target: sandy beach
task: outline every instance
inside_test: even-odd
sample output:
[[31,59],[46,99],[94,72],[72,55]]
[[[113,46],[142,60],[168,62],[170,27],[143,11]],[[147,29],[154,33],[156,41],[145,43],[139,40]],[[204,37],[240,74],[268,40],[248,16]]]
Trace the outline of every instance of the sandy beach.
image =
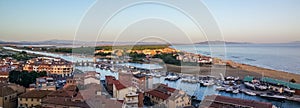
[[168,64],[166,64],[167,70],[171,72],[183,73],[190,74],[206,75],[210,75],[220,77],[220,73],[221,73],[225,76],[233,76],[243,78],[248,75],[250,76],[254,76],[259,78],[263,76],[268,77],[279,79],[287,81],[294,79],[296,80],[296,83],[300,83],[300,75],[297,74],[280,71],[263,68],[249,65],[244,64],[234,63],[236,65],[232,66],[223,66],[219,65],[205,66],[179,66]]

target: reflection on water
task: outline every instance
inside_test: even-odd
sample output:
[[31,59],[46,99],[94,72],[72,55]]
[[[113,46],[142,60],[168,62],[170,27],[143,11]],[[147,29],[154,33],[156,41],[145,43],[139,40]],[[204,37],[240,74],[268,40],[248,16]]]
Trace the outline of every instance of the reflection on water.
[[263,102],[270,102],[279,107],[284,108],[300,108],[300,103],[291,101],[287,101],[283,102],[269,100],[262,98],[258,96],[251,96],[243,94],[244,93],[235,94],[224,92],[219,92],[215,90],[215,86],[201,87],[200,84],[194,84],[181,82],[181,79],[177,81],[170,81],[164,80],[164,77],[160,77],[162,78],[155,78],[153,79],[153,83],[161,83],[166,84],[171,87],[181,90],[185,91],[188,94],[192,96],[196,96],[198,98],[196,99],[202,100],[206,95],[217,94],[225,96],[229,96],[229,97],[245,99],[249,100],[253,100]]
[[[185,91],[188,94],[192,96],[196,96],[198,100],[199,99],[201,100],[207,95],[216,94],[220,94],[220,95],[232,97],[237,98],[260,101],[261,102],[270,102],[277,106],[284,108],[300,108],[300,103],[296,102],[288,101],[286,101],[282,103],[277,101],[273,101],[258,97],[259,96],[251,96],[243,94],[244,93],[234,94],[228,93],[215,91],[215,86],[206,87],[202,87],[201,88],[199,84],[195,84],[185,83],[181,82],[181,79],[176,81],[168,81],[163,79],[166,77],[161,77],[159,78],[153,77],[153,84],[158,83],[162,83],[174,88]],[[23,50],[16,49],[8,47],[5,47],[5,49],[8,49],[16,51],[25,51],[29,53],[33,53],[48,56],[56,57],[60,57],[66,60],[71,61],[92,61],[92,58],[86,58],[74,56],[69,56],[61,54],[56,54],[44,52],[40,52]],[[116,72],[112,72],[108,70],[102,70],[98,68],[85,66],[76,66],[75,68],[80,70],[83,71],[95,71],[100,73],[101,75],[101,80],[105,80],[105,76],[109,75],[114,76],[118,79],[118,73]],[[145,66],[147,67],[149,65],[136,64],[132,64],[132,63],[129,65],[141,66]],[[157,66],[152,66],[155,67]]]

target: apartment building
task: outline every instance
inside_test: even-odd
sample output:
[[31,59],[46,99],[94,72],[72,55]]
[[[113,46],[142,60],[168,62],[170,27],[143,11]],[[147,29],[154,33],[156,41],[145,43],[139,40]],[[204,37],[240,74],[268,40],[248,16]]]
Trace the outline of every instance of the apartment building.
[[190,95],[189,97],[184,91],[178,90],[175,89],[167,86],[168,85],[163,84],[159,84],[156,88],[150,91],[145,92],[145,96],[147,96],[153,104],[159,105],[163,105],[167,107],[174,108],[180,108],[188,106],[192,106],[191,105]]
[[39,107],[41,106],[41,102],[43,98],[47,96],[48,94],[52,92],[53,91],[45,90],[34,90],[27,92],[23,94],[18,97],[18,107],[21,108],[35,107]]
[[38,72],[45,71],[49,74],[60,75],[63,77],[67,76],[71,76],[73,71],[73,67],[72,63],[69,62],[59,58],[43,57],[37,57],[39,58],[34,58],[30,60],[28,60],[25,64],[23,68],[23,70],[29,71],[36,71]]
[[14,108],[18,106],[16,106],[17,104],[17,92],[12,89],[12,88],[7,85],[9,84],[5,84],[1,83],[0,86],[0,108]]

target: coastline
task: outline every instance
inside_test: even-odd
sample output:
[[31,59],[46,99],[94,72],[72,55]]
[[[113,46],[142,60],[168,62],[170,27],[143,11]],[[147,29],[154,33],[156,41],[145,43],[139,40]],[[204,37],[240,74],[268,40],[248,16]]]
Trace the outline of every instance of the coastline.
[[[292,79],[293,79],[297,82],[295,83],[300,83],[300,75],[298,74],[287,72],[276,70],[269,69],[261,67],[254,66],[246,64],[239,63],[229,60],[225,60],[227,61],[217,58],[213,58],[214,60],[215,61],[220,63],[221,62],[229,64],[227,66],[217,65],[212,65],[215,66],[214,69],[218,69],[224,71],[225,68],[226,70],[224,76],[233,76],[243,78],[246,76],[252,76],[257,77],[259,78],[263,76],[288,81]],[[209,66],[179,66],[170,64],[166,64],[167,70],[172,72],[181,73],[191,74],[208,75],[212,75],[211,72],[211,67]],[[66,54],[64,53],[53,53],[56,54]],[[43,53],[47,53],[49,52],[45,52]]]
[[[292,79],[293,79],[297,82],[295,83],[300,83],[300,75],[298,74],[291,73],[282,71],[275,70],[259,67],[246,64],[237,63],[232,61],[226,61],[229,62],[229,65],[224,66],[220,65],[214,65],[214,69],[213,71],[221,70],[221,72],[225,72],[225,75],[223,76],[231,76],[243,78],[246,76],[253,76],[258,78],[265,77],[269,77],[282,80],[289,81]],[[167,70],[172,72],[189,74],[208,75],[212,75],[211,71],[212,67],[208,66],[178,66],[170,64],[166,64],[167,68]],[[225,68],[226,70],[226,71],[224,70]]]

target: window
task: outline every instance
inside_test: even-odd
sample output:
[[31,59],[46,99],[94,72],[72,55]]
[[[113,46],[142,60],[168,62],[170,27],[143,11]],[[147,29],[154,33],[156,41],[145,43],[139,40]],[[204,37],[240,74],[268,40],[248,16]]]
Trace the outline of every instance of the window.
[[33,98],[31,98],[31,101],[33,101]]

